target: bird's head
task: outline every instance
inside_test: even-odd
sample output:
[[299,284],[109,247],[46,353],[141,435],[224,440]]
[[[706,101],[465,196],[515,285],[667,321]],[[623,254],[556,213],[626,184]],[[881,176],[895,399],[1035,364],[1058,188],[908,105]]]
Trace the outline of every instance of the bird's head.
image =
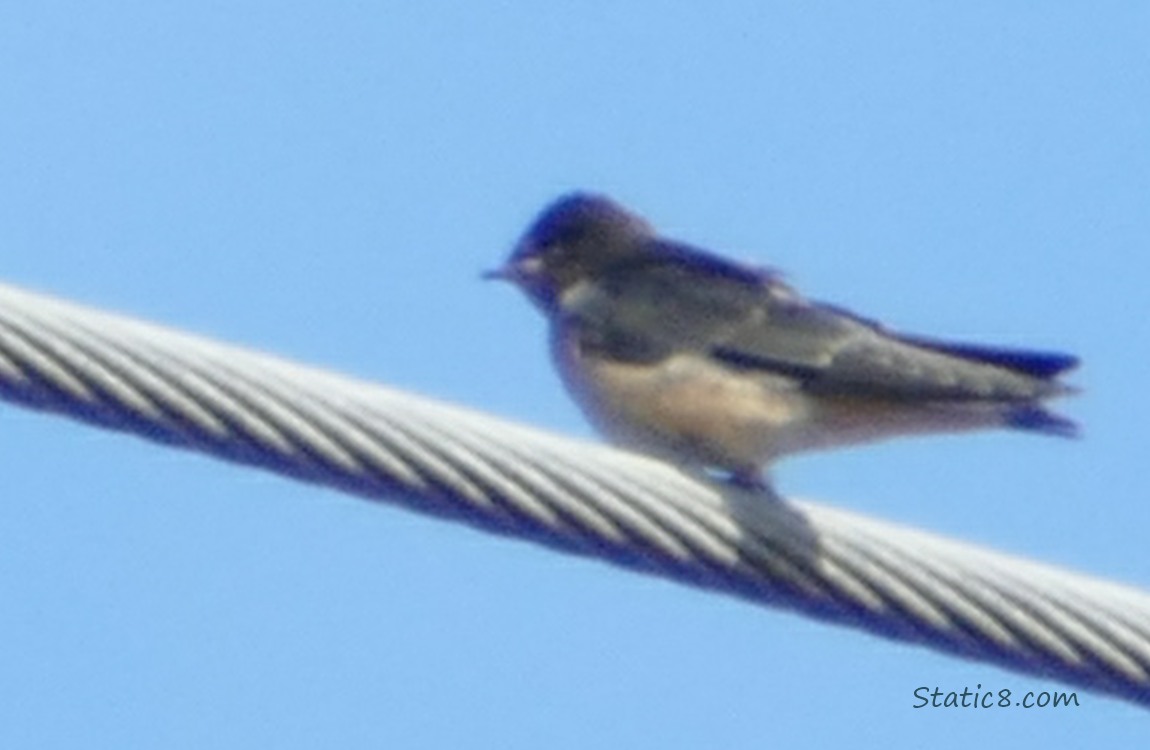
[[579,282],[599,278],[618,264],[628,262],[644,252],[645,242],[653,233],[647,222],[604,196],[584,193],[574,193],[562,197],[543,210],[517,244],[505,265],[485,274],[485,278],[509,281],[521,289],[544,311],[554,310],[561,295]]

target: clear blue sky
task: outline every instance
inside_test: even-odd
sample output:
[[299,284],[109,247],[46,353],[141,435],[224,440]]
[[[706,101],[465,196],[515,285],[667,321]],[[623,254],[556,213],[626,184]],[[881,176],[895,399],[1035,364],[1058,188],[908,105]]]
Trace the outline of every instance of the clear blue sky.
[[[646,214],[664,231],[750,261],[781,267],[801,290],[919,333],[1068,350],[1083,356],[1082,395],[1065,406],[1086,428],[1080,442],[1004,434],[928,439],[793,459],[777,472],[785,491],[1141,586],[1150,586],[1146,465],[1150,443],[1150,302],[1150,7],[1142,3],[714,3],[689,11],[686,3],[487,4],[322,2],[6,2],[0,17],[0,279],[237,342],[583,437],[592,434],[549,369],[541,318],[511,290],[480,282],[543,203],[575,186],[604,190]],[[887,747],[1128,746],[1145,739],[1145,712],[1091,693],[1073,710],[912,710],[915,687],[1045,690],[1053,684],[761,608],[33,412],[0,404],[0,747],[739,747],[879,745]]]

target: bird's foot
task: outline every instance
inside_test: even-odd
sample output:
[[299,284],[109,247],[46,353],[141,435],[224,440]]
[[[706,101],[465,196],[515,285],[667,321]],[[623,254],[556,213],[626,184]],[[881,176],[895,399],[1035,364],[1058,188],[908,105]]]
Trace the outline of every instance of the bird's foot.
[[774,491],[770,483],[760,469],[756,469],[734,471],[729,474],[727,480],[730,484],[740,489],[750,492],[765,492],[773,494]]

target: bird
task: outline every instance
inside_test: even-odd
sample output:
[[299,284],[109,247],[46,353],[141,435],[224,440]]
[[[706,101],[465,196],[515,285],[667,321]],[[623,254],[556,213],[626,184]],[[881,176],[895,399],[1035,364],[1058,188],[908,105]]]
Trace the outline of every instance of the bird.
[[999,427],[1069,437],[1079,433],[1075,422],[1048,409],[1046,401],[1075,391],[1060,378],[1080,362],[1070,354],[958,343],[899,333],[841,307],[805,299],[775,269],[744,264],[658,233],[648,221],[603,194],[576,192],[560,196],[534,219],[502,266],[483,275],[516,285],[549,321],[551,355],[561,379],[590,422],[612,442],[695,470],[718,473],[741,487],[765,488],[767,472],[778,458],[806,451],[844,447],[915,434],[948,433]]

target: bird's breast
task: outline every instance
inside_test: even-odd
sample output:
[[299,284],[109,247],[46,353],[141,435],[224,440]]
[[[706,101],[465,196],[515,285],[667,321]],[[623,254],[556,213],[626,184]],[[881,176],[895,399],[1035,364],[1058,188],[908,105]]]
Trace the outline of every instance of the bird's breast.
[[577,329],[558,327],[553,331],[552,346],[554,359],[565,385],[595,427],[616,442],[675,458],[737,470],[760,465],[779,452],[785,452],[789,429],[808,421],[809,400],[787,379],[744,374],[727,368],[700,353],[689,351],[673,354],[654,363],[622,361],[581,345]]

